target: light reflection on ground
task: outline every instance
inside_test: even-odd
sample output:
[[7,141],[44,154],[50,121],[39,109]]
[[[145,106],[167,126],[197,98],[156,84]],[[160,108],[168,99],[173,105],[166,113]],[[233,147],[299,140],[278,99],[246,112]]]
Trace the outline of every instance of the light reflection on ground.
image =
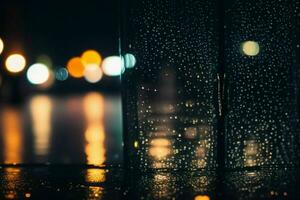
[[93,92],[82,95],[65,97],[55,97],[47,95],[37,95],[30,98],[22,105],[15,106],[9,105],[2,105],[0,113],[1,124],[0,133],[0,163],[11,164],[21,163],[30,164],[42,164],[46,163],[59,164],[89,164],[93,165],[112,164],[121,164],[122,158],[121,100],[119,95],[107,95]]

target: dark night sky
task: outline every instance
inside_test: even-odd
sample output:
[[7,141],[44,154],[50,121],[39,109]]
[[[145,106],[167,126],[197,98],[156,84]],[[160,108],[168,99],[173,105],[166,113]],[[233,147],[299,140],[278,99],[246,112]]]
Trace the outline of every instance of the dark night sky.
[[[90,49],[94,49],[98,51],[105,57],[119,54],[119,47],[118,43],[119,35],[119,21],[118,0],[87,0],[83,1],[47,0],[0,0],[0,37],[5,41],[5,50],[1,56],[0,62],[3,67],[5,57],[12,53],[21,53],[26,56],[28,65],[35,63],[37,58],[42,55],[47,55],[51,58],[54,67],[64,67],[70,58],[81,55],[83,51]],[[70,79],[62,83],[57,82],[51,90],[59,92],[72,91],[77,92],[102,88],[102,90],[110,90],[119,87],[119,78],[114,78],[104,77],[101,83],[91,85],[82,79],[78,80]],[[7,76],[8,82],[17,82],[16,85],[23,85],[25,91],[33,87],[25,80],[25,76],[13,79]],[[3,69],[1,69],[4,79],[7,74]]]
[[76,1],[36,0],[16,1],[6,0],[0,2],[1,30],[1,34],[11,50],[15,48],[14,44],[21,47],[29,59],[30,64],[35,61],[36,57],[42,54],[47,54],[52,58],[55,65],[64,65],[70,57],[80,55],[85,50],[90,48],[98,50],[105,56],[119,53],[118,52],[118,13],[117,0],[96,0]]

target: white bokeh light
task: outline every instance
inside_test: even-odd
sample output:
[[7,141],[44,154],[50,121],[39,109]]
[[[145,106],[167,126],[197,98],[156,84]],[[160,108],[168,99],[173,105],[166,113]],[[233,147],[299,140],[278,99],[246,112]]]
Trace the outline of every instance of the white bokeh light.
[[3,52],[4,48],[4,43],[2,39],[0,37],[0,54]]
[[84,77],[87,82],[92,83],[96,83],[100,81],[103,75],[103,73],[100,67],[96,64],[88,64],[90,65],[86,65],[84,72]]
[[41,84],[45,83],[49,79],[50,73],[48,67],[45,65],[40,63],[36,63],[29,67],[28,71],[27,72],[27,78],[30,83],[38,85]]
[[112,56],[105,58],[102,63],[102,67],[104,74],[106,74],[108,76],[120,76],[122,72],[123,73],[125,68],[124,65],[124,60],[119,56]]

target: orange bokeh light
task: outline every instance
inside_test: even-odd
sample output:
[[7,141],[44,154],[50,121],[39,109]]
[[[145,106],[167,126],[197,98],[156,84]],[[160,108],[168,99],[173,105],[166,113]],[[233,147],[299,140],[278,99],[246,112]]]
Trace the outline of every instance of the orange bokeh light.
[[195,197],[194,200],[210,200],[210,197],[206,195],[199,195]]
[[85,68],[82,62],[81,58],[77,57],[70,59],[67,65],[67,68],[70,75],[75,78],[79,78],[83,77],[84,73],[84,70]]
[[84,52],[81,57],[82,61],[84,65],[92,64],[96,64],[100,66],[102,59],[101,55],[98,52],[94,50],[88,50]]

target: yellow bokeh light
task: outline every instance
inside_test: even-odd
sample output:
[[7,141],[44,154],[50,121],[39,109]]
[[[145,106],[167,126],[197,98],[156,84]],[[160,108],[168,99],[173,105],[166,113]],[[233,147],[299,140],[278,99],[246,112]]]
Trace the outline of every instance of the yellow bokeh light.
[[11,72],[12,73],[18,73],[24,70],[24,69],[26,65],[26,61],[24,56],[20,54],[13,54],[9,56],[6,60],[5,64],[7,71]]
[[0,54],[3,52],[4,48],[4,43],[2,39],[0,37]]
[[257,42],[253,41],[245,41],[247,42],[243,42],[242,45],[242,50],[244,54],[250,56],[254,56],[258,55],[258,54],[260,50],[259,44]]
[[172,143],[168,140],[163,138],[159,138],[157,139],[153,139],[150,143],[149,154],[156,159],[160,160],[165,158],[172,153],[171,144]]
[[70,59],[67,65],[67,68],[70,75],[75,78],[79,78],[83,77],[84,73],[84,70],[85,68],[82,62],[81,58],[77,57]]
[[84,65],[93,64],[100,65],[102,60],[102,57],[101,56],[97,51],[93,50],[88,50],[84,52],[81,57],[82,61]]
[[210,200],[210,197],[206,195],[198,195],[193,199],[196,200]]
[[31,193],[25,193],[25,197],[28,198],[30,198],[31,197]]
[[154,139],[149,143],[153,146],[162,146],[160,147],[165,146],[171,146],[171,142],[167,139],[161,138],[157,139]]

